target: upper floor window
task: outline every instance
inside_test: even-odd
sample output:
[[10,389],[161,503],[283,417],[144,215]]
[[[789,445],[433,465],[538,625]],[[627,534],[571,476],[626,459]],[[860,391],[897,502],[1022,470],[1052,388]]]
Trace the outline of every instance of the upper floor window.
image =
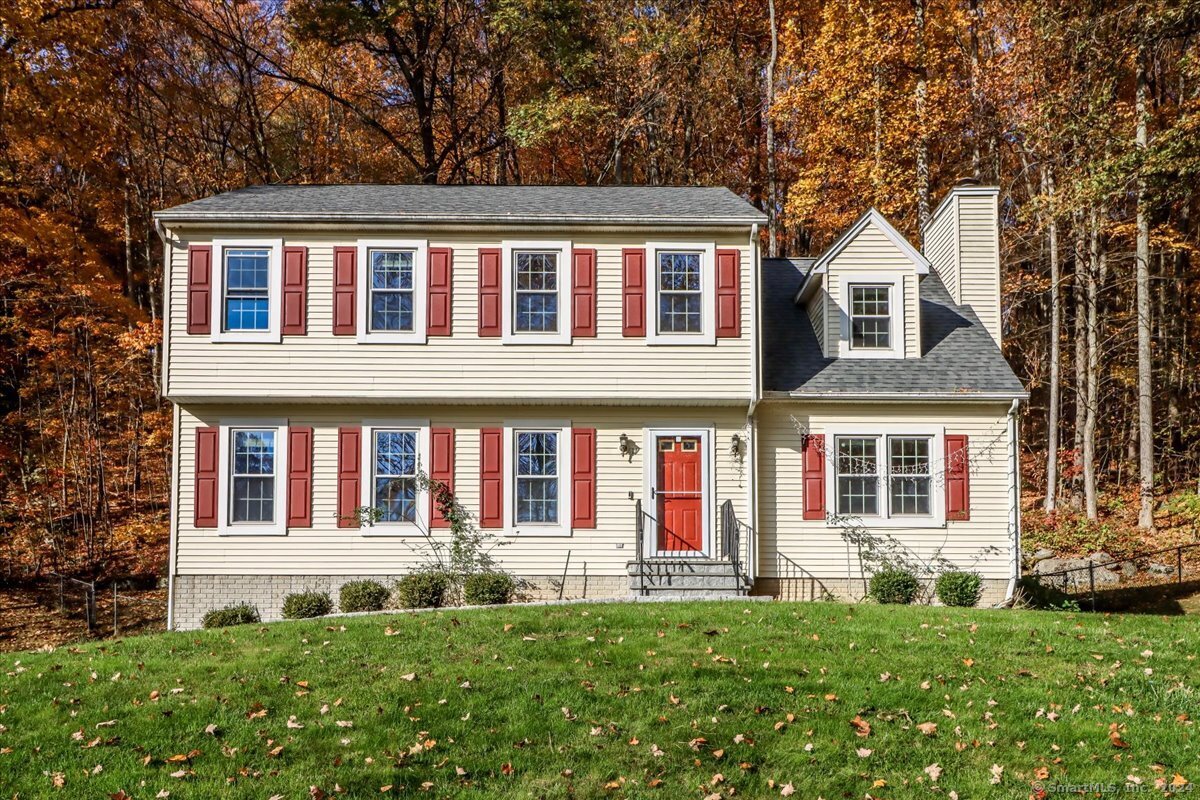
[[836,436],[835,479],[836,510],[839,515],[892,519],[910,517],[933,517],[934,513],[931,455],[934,437],[927,435],[854,436]]
[[214,277],[212,318],[216,321],[212,336],[215,341],[278,342],[280,334],[281,260],[282,242],[278,240],[230,240],[213,242]]
[[358,245],[358,307],[358,341],[366,343],[426,343],[428,248],[425,240],[359,240]]
[[502,242],[502,277],[503,305],[502,341],[511,343],[570,344],[571,338],[570,297],[571,285],[569,268],[572,250],[570,241],[542,241]]
[[284,471],[287,460],[287,422],[256,420],[245,423],[223,424],[220,428],[221,463],[218,508],[220,532],[226,534],[270,535],[286,533],[286,516],[284,484]]
[[715,245],[708,243],[648,243],[647,248],[647,343],[652,344],[714,344],[716,340],[716,306]]
[[891,349],[891,315],[890,286],[876,285],[850,285],[851,297],[851,349]]

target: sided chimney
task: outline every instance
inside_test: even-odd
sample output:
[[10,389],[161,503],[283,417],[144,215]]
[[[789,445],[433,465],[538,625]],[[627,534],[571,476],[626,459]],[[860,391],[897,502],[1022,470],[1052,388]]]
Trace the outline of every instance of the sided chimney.
[[970,306],[999,347],[1001,343],[999,226],[998,221],[998,187],[984,186],[971,177],[958,180],[937,208],[923,232],[924,254],[957,304]]

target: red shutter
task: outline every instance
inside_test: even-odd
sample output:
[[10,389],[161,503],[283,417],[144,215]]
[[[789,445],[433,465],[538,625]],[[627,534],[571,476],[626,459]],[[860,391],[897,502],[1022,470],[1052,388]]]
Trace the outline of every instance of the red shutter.
[[825,499],[826,495],[825,478],[825,468],[826,464],[824,443],[825,439],[824,435],[809,434],[803,438],[802,468],[803,472],[803,520],[823,520],[826,516]]
[[945,495],[947,520],[960,521],[970,520],[970,484],[968,435],[948,435],[944,436],[945,446]]
[[499,528],[503,526],[503,430],[498,428],[481,429],[480,454],[480,528]]
[[739,338],[741,334],[740,317],[740,251],[735,249],[718,249],[716,253],[716,338]]
[[335,247],[333,269],[333,335],[357,335],[356,317],[357,247]]
[[288,427],[287,526],[301,528],[312,527],[312,459],[313,429],[309,427]]
[[[430,466],[430,478],[445,484],[452,492],[454,487],[455,443],[455,430],[451,428],[432,428],[430,434],[431,445]],[[431,528],[449,528],[449,522],[439,513],[431,492],[430,502],[431,506],[430,512]]]
[[359,527],[354,510],[361,506],[361,427],[341,427],[338,432],[338,496],[337,500],[338,518],[337,527],[342,528],[355,528]]
[[572,254],[572,337],[593,337],[597,336],[596,321],[596,302],[597,296],[596,279],[596,249],[576,249]]
[[623,337],[644,337],[646,333],[646,318],[645,314],[646,304],[646,254],[644,249],[627,248],[622,251],[623,319]]
[[428,252],[428,272],[427,335],[432,336],[451,336],[452,282],[452,248],[430,248]]
[[478,255],[478,336],[483,337],[501,337],[501,300],[502,288],[501,265],[501,250],[497,248],[480,248]]
[[596,528],[596,430],[592,428],[572,428],[571,454],[572,468],[571,480],[572,528]]
[[307,248],[300,246],[288,246],[283,249],[282,331],[283,335],[306,335],[307,276]]
[[194,512],[194,527],[199,528],[218,528],[219,429],[215,427],[202,427],[196,429],[195,453]]
[[189,245],[188,251],[187,296],[187,334],[207,334],[211,333],[212,250],[211,246],[203,246]]

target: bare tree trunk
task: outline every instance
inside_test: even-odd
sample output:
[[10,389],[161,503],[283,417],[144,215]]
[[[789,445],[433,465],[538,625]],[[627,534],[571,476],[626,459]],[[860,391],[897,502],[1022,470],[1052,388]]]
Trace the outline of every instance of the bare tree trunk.
[[1043,191],[1049,201],[1048,226],[1047,225],[1050,272],[1050,302],[1051,308],[1049,372],[1049,402],[1047,426],[1046,496],[1044,506],[1046,512],[1054,512],[1057,506],[1059,433],[1061,316],[1059,285],[1060,281],[1060,270],[1058,246],[1058,224],[1056,207],[1054,174],[1051,167],[1045,167],[1043,173]]
[[918,226],[923,241],[924,231],[931,215],[928,141],[926,125],[927,77],[925,35],[925,24],[926,0],[914,0],[917,68],[917,80],[915,94],[915,109],[917,129],[916,175],[918,210]]
[[1090,234],[1086,289],[1086,334],[1087,340],[1085,417],[1083,435],[1083,473],[1085,508],[1088,519],[1098,520],[1098,506],[1095,435],[1097,422],[1099,383],[1099,294],[1103,256],[1100,226],[1101,215],[1094,206],[1090,213]]
[[[1151,340],[1150,255],[1149,246],[1148,193],[1143,164],[1139,166],[1137,186],[1136,235],[1137,356],[1138,388],[1139,491],[1140,503],[1138,526],[1147,530],[1153,527],[1154,477],[1154,435],[1152,397],[1153,386]],[[1148,145],[1148,107],[1145,45],[1138,47],[1136,74],[1136,145],[1140,155],[1144,155]]]
[[777,185],[774,123],[772,113],[774,102],[774,73],[777,59],[778,45],[778,32],[774,0],[768,0],[770,35],[770,56],[766,67],[765,84],[765,126],[768,185],[767,204],[768,228],[768,255],[772,258],[778,257],[778,236]]
[[882,186],[882,93],[883,81],[881,64],[877,63],[873,67],[873,164],[872,175],[872,187],[873,191],[872,204],[876,206],[880,205],[880,194]]
[[1082,473],[1083,469],[1082,455],[1086,414],[1086,364],[1088,357],[1087,331],[1086,266],[1086,232],[1082,210],[1076,210],[1073,216],[1074,230],[1074,263],[1075,335],[1074,361],[1075,417],[1073,431],[1073,442],[1075,475],[1072,480],[1072,505],[1078,512],[1083,506]]
[[982,180],[982,157],[980,143],[982,127],[982,92],[980,86],[980,57],[979,30],[981,19],[978,0],[969,0],[970,60],[970,71],[972,106],[972,115],[974,120],[971,155],[972,173],[975,179]]

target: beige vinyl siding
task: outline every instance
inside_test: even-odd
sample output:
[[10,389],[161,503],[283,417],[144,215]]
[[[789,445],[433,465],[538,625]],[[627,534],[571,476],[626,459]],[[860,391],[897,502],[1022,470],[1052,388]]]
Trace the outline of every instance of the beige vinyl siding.
[[825,319],[827,297],[823,288],[818,288],[808,300],[807,309],[810,323],[818,341],[818,345],[824,354],[827,350],[825,342],[826,338]]
[[[747,520],[749,463],[739,465],[729,454],[732,434],[747,435],[744,411],[729,409],[659,409],[642,407],[406,406],[393,409],[377,405],[311,405],[200,407],[182,408],[179,447],[179,497],[174,507],[178,524],[176,572],[183,575],[371,575],[404,573],[420,563],[419,552],[424,539],[414,535],[364,535],[360,530],[336,528],[337,474],[337,427],[369,420],[429,419],[431,426],[456,429],[455,488],[461,503],[473,514],[479,514],[479,429],[522,420],[554,420],[597,429],[597,529],[575,530],[571,536],[496,537],[502,544],[492,552],[504,568],[526,575],[561,575],[569,551],[571,560],[568,575],[624,575],[627,562],[635,558],[635,500],[642,497],[644,449],[628,461],[618,450],[622,432],[641,445],[644,426],[714,428],[712,443],[716,496],[711,505],[713,535],[717,535],[719,503],[732,499],[740,519]],[[220,535],[217,529],[196,529],[193,522],[195,428],[232,419],[242,422],[255,418],[288,419],[291,425],[314,427],[313,528],[289,530],[286,536]],[[505,475],[505,491],[511,490],[512,479]]]
[[[308,334],[274,343],[212,343],[209,336],[186,334],[187,243],[206,244],[214,234],[189,233],[174,249],[171,274],[168,396],[186,402],[265,397],[278,399],[345,398],[368,402],[437,400],[445,402],[528,400],[743,403],[750,399],[752,378],[751,255],[748,232],[731,231],[683,234],[673,231],[607,234],[561,231],[540,236],[528,230],[459,235],[369,231],[335,234],[291,234],[261,230],[246,234],[250,238],[283,236],[284,244],[308,246]],[[354,245],[358,238],[428,238],[430,247],[453,247],[452,337],[431,337],[426,344],[360,344],[354,336],[332,336],[332,257],[334,245]],[[499,338],[478,338],[478,248],[500,246],[502,239],[571,239],[574,247],[598,249],[597,338],[576,338],[570,345],[506,344]],[[714,345],[648,345],[646,339],[622,337],[622,247],[644,247],[647,241],[706,243],[741,250],[741,338],[716,340]],[[562,309],[563,324],[570,325],[570,309]],[[221,231],[218,238],[236,238],[237,234]],[[653,280],[653,265],[647,264],[647,281]]]
[[1000,344],[1002,336],[1000,301],[1000,277],[997,205],[996,194],[959,196],[958,205],[960,255],[960,303],[971,307],[996,342]]
[[841,281],[846,275],[892,273],[903,276],[902,288],[905,329],[905,358],[919,357],[921,352],[919,339],[920,321],[917,276],[912,262],[872,221],[829,263],[823,284],[828,294],[824,351],[826,357],[836,357],[841,335],[842,317],[847,311],[842,293]]
[[959,304],[958,257],[959,250],[957,222],[958,216],[958,197],[952,196],[946,201],[946,205],[930,223],[925,232],[924,254],[939,277],[953,300]]
[[[832,425],[860,425],[865,434],[891,423],[969,436],[970,464],[970,521],[950,521],[940,528],[879,528],[873,533],[892,537],[924,559],[940,549],[941,555],[960,568],[979,571],[984,578],[1001,579],[1010,577],[1012,544],[1009,529],[1010,504],[1008,466],[1007,406],[931,403],[922,405],[804,404],[792,402],[767,402],[757,411],[759,503],[759,575],[763,577],[796,577],[837,578],[861,576],[859,561],[838,527],[830,527],[826,521],[803,520],[802,445],[796,424],[819,435]],[[943,463],[943,454],[932,454],[935,473]]]

